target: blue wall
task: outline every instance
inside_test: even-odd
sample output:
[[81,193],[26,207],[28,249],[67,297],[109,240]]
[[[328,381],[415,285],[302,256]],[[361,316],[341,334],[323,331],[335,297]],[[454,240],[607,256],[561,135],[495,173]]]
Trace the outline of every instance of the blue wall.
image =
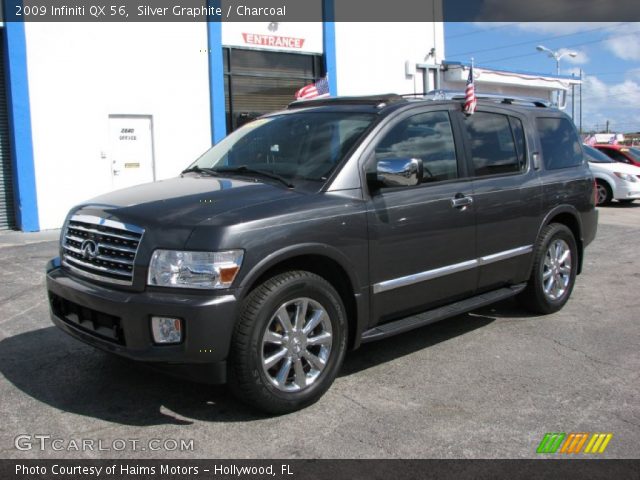
[[39,231],[39,224],[34,163],[27,67],[27,55],[24,22],[6,22],[4,26],[4,54],[9,126],[9,135],[14,181],[14,190],[16,210],[16,220],[18,228],[25,231]]
[[[209,82],[210,84],[210,101],[211,131],[212,143],[216,143],[226,136],[226,123],[225,102],[224,81],[221,22],[210,19],[207,23],[208,33]],[[208,0],[208,5],[215,8],[220,7],[220,0]]]
[[336,46],[335,36],[334,7],[334,0],[323,0],[323,43],[325,67],[328,77],[330,92],[332,96],[338,95],[337,84]]

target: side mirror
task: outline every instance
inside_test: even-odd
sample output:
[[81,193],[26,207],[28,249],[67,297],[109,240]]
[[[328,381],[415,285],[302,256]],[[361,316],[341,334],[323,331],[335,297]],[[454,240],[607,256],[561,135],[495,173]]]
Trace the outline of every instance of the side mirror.
[[410,186],[414,186],[420,183],[423,177],[423,164],[421,159],[409,158],[393,158],[379,161],[377,165],[377,178],[378,182],[387,187]]

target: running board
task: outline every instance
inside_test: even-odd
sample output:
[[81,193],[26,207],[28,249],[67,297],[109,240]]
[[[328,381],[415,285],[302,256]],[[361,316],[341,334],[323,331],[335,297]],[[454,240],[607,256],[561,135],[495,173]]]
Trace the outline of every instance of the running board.
[[419,314],[398,320],[380,325],[363,332],[361,339],[361,343],[366,343],[386,338],[395,335],[464,313],[471,311],[508,298],[516,295],[525,289],[526,283],[516,285],[492,291]]

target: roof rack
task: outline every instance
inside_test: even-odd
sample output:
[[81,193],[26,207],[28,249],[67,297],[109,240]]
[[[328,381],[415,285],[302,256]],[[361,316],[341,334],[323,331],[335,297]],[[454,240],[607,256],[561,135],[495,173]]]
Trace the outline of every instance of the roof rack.
[[[551,102],[539,98],[515,96],[507,96],[503,94],[482,93],[480,94],[476,93],[476,98],[480,100],[489,100],[501,103],[508,104],[531,105],[542,108],[546,108],[551,107]],[[448,90],[433,90],[426,93],[423,97],[433,100],[461,100],[465,99],[465,92]]]
[[377,108],[382,108],[387,105],[399,102],[406,102],[407,100],[400,95],[391,93],[366,96],[360,96],[328,97],[305,100],[296,100],[288,105],[288,109],[306,108],[310,107],[330,105],[370,105]]

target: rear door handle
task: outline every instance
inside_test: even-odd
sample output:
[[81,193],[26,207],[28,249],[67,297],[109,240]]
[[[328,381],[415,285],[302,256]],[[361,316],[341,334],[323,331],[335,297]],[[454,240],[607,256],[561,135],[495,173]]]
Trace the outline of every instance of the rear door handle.
[[459,195],[461,196],[457,196],[451,200],[452,207],[455,208],[462,208],[462,209],[468,206],[471,206],[473,202],[473,198],[469,196]]

